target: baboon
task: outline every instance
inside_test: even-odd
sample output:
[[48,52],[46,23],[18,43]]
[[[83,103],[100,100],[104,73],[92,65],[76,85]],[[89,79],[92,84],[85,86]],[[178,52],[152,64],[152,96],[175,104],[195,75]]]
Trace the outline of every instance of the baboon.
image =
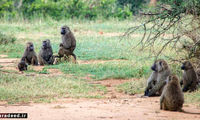
[[183,92],[187,92],[187,91],[191,92],[197,89],[198,81],[197,76],[192,65],[190,61],[187,61],[183,62],[183,63],[181,67],[182,70],[184,70],[183,76],[181,82],[182,85],[183,83]]
[[166,84],[161,95],[160,100],[160,109],[164,110],[175,111],[182,111],[182,107],[184,102],[184,96],[179,83],[179,80],[176,75],[171,75],[167,78],[166,83]]
[[18,67],[19,71],[23,71],[27,70],[27,66],[28,66],[26,62],[25,63],[25,58],[23,56],[18,64]]
[[69,27],[65,25],[66,26],[61,27],[62,43],[60,43],[60,48],[58,54],[60,58],[65,56],[65,54],[68,58],[71,54],[73,56],[76,61],[76,55],[72,52],[75,50],[76,46],[76,41],[74,36]]
[[34,50],[34,46],[32,42],[27,42],[26,44],[26,48],[24,54],[23,53],[23,58],[25,58],[25,62],[29,64],[27,65],[38,65],[37,55],[36,54]]
[[153,71],[151,75],[148,79],[147,82],[147,86],[145,90],[145,94],[143,95],[148,96],[155,96],[159,95],[160,96],[164,87],[166,83],[166,81],[165,81],[167,78],[171,73],[170,69],[166,61],[161,59],[160,60],[156,60],[152,66],[151,68]]
[[47,39],[43,41],[42,44],[38,57],[39,64],[42,65],[52,65],[54,63],[54,59],[53,52],[50,41],[51,40]]

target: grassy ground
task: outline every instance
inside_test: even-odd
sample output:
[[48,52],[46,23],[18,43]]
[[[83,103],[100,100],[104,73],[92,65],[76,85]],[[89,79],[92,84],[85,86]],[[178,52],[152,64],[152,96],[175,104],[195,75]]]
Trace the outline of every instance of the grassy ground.
[[[59,44],[61,40],[60,31],[60,27],[65,24],[69,26],[74,33],[77,40],[77,46],[75,53],[77,56],[78,60],[87,61],[93,61],[97,60],[101,61],[96,63],[82,64],[61,63],[57,65],[47,66],[41,71],[39,72],[32,70],[27,71],[26,73],[38,73],[36,74],[48,73],[46,69],[55,68],[60,70],[65,74],[63,75],[50,77],[46,76],[40,76],[40,75],[32,77],[23,74],[21,75],[15,74],[11,72],[9,75],[2,72],[0,72],[0,100],[7,101],[10,103],[34,101],[35,102],[41,102],[50,101],[56,98],[69,97],[78,97],[101,98],[104,96],[95,93],[94,91],[100,91],[105,92],[107,91],[105,87],[100,85],[92,85],[87,83],[85,76],[90,76],[90,80],[120,79],[138,78],[138,80],[119,85],[116,89],[121,92],[129,94],[143,93],[146,79],[151,71],[149,66],[153,63],[153,59],[147,58],[149,54],[147,51],[141,51],[138,49],[131,49],[141,39],[143,31],[141,30],[136,31],[132,36],[121,40],[120,36],[130,27],[140,23],[136,22],[130,21],[120,21],[114,20],[104,21],[66,20],[61,21],[45,20],[40,21],[40,20],[28,22],[24,21],[7,22],[3,20],[0,23],[0,32],[14,35],[17,39],[15,43],[16,44],[0,45],[0,54],[6,54],[11,58],[20,58],[23,54],[26,42],[31,41],[34,43],[36,52],[38,53],[43,39],[50,39],[55,54],[57,53]],[[189,102],[196,102],[200,100],[199,91],[192,94],[187,94],[186,97]],[[170,64],[174,72],[180,75],[179,65]],[[165,53],[170,54],[171,50],[166,50]],[[189,99],[194,98],[196,99]]]

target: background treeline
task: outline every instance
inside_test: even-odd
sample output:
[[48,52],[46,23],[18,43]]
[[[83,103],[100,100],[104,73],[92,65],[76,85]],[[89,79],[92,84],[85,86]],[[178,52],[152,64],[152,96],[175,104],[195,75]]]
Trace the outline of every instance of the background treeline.
[[66,18],[84,18],[88,19],[105,18],[115,17],[120,19],[124,19],[129,17],[137,13],[146,3],[150,1],[151,0],[0,0],[0,17],[6,17],[8,18],[19,17],[19,16],[24,18],[29,19],[34,16],[39,17],[50,17],[57,20],[59,19]]

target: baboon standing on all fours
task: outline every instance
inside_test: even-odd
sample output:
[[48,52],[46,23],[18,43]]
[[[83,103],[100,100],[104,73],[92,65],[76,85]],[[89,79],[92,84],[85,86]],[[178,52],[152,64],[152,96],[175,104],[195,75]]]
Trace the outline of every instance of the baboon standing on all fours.
[[76,42],[75,38],[73,34],[68,26],[64,26],[62,27],[61,27],[62,43],[60,43],[60,48],[58,53],[59,57],[64,57],[66,55],[68,58],[71,54],[73,56],[76,61],[76,55],[72,52],[75,50],[76,46]]
[[22,58],[24,58],[26,63],[30,65],[30,64],[33,65],[38,65],[37,55],[36,54],[34,50],[34,46],[32,42],[27,42],[26,44],[26,48]]
[[152,66],[151,68],[153,71],[151,75],[148,79],[147,82],[147,86],[145,90],[145,94],[143,95],[148,96],[154,96],[161,95],[163,89],[166,83],[166,81],[165,81],[167,78],[171,73],[170,69],[166,61],[164,60],[156,60]]
[[41,65],[52,65],[54,63],[54,59],[53,52],[50,41],[51,40],[47,39],[43,41],[42,44],[38,57],[39,63]]
[[19,71],[23,71],[27,70],[28,65],[27,64],[25,61],[25,59],[26,58],[22,57],[18,65],[18,67]]
[[187,91],[191,92],[197,89],[198,81],[197,76],[192,65],[189,61],[186,61],[182,64],[181,69],[184,70],[183,77],[181,81],[181,84],[183,84],[183,92],[187,92]]
[[179,80],[176,75],[171,75],[167,78],[167,82],[163,90],[162,94],[160,98],[160,109],[174,111],[181,111],[184,101],[184,96],[182,91],[181,88],[179,81]]

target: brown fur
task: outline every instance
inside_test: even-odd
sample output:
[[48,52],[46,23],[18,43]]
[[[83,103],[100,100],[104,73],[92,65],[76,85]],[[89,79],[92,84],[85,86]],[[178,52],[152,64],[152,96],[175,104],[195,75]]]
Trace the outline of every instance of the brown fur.
[[25,58],[22,58],[18,64],[18,67],[19,71],[23,71],[27,70],[27,66],[28,66],[25,61]]
[[53,52],[50,42],[50,41],[51,40],[47,39],[43,41],[42,44],[38,57],[38,58],[40,65],[52,65],[54,63],[54,59]]
[[185,61],[182,66],[181,69],[184,70],[183,77],[181,83],[183,83],[183,92],[187,92],[187,91],[191,92],[197,89],[198,81],[196,73],[194,70],[193,66],[192,66],[191,62],[187,61]]
[[26,42],[26,47],[25,51],[23,55],[23,59],[24,58],[26,63],[29,65],[38,65],[37,55],[36,54],[34,50],[34,46],[32,42],[28,42],[27,44]]
[[147,81],[147,86],[145,90],[145,96],[155,96],[159,95],[160,96],[164,87],[166,83],[165,81],[167,78],[171,73],[170,69],[166,61],[161,59],[155,61],[151,68],[153,71],[151,75]]
[[61,28],[62,42],[61,44],[60,42],[60,48],[58,54],[60,58],[66,56],[67,56],[68,59],[70,55],[72,55],[76,61],[76,55],[73,53],[76,47],[76,40],[73,34],[68,26],[64,26]]
[[160,109],[164,110],[175,111],[181,111],[184,101],[184,96],[180,86],[179,81],[177,77],[178,76],[172,75],[170,75],[167,80],[167,82],[166,86],[165,86],[161,96],[160,99]]

